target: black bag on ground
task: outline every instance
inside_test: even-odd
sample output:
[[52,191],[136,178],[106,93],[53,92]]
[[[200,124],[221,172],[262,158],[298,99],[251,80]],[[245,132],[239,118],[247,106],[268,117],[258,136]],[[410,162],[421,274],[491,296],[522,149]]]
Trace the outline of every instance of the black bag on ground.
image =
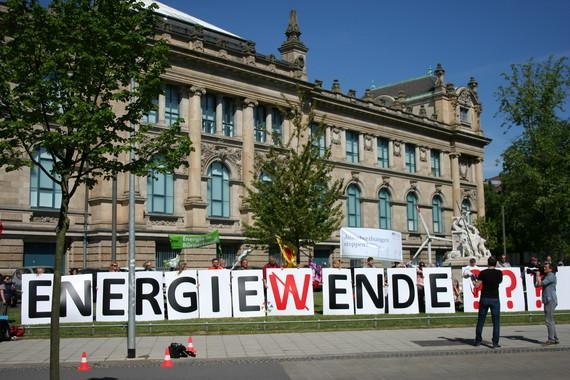
[[170,357],[173,358],[180,358],[187,357],[188,353],[186,352],[186,348],[183,344],[177,343],[171,343],[169,347],[170,353]]
[[11,340],[9,323],[7,319],[1,319],[0,317],[0,341],[7,341]]

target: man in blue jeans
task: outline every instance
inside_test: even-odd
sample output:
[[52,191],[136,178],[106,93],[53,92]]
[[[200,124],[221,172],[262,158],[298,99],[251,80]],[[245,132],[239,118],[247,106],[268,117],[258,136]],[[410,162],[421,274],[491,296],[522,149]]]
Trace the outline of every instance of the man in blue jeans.
[[492,340],[493,348],[500,348],[499,342],[500,328],[500,303],[498,289],[502,279],[503,275],[501,271],[495,268],[497,264],[497,259],[492,256],[488,258],[488,268],[480,272],[476,283],[476,287],[482,286],[476,330],[475,345],[478,346],[482,343],[482,332],[488,310],[490,308],[492,317],[493,329],[493,333]]

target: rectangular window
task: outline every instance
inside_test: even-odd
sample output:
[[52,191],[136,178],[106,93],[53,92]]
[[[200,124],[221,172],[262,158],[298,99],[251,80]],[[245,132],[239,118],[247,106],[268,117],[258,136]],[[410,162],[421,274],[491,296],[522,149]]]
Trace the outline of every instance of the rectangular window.
[[180,101],[179,90],[176,86],[170,85],[166,85],[165,90],[165,121],[167,125],[172,125],[177,121],[180,116]]
[[357,163],[359,162],[359,133],[352,131],[346,131],[346,156],[348,162]]
[[266,112],[264,106],[256,106],[254,110],[254,121],[255,141],[265,143],[266,141]]
[[466,124],[471,124],[469,108],[460,106],[459,109],[460,118],[460,122]]
[[431,171],[433,176],[436,177],[441,177],[441,155],[440,151],[436,150],[431,150]]
[[282,143],[283,133],[283,116],[281,112],[276,108],[272,108],[272,133],[273,143],[278,145]]
[[[53,181],[45,172],[41,170],[39,166],[33,165],[31,169],[30,182],[30,207],[47,208],[60,208],[62,195],[60,186]],[[49,172],[52,170],[54,162],[50,154],[46,153],[45,149],[40,149],[36,154],[36,159],[45,170]]]
[[206,94],[201,97],[202,123],[202,133],[215,134],[216,132],[216,96],[212,94]]
[[154,98],[156,99],[153,99],[152,103],[154,107],[148,114],[144,114],[143,117],[142,122],[146,124],[154,124],[158,123],[158,98]]
[[378,138],[377,141],[377,155],[378,165],[382,168],[388,168],[390,167],[389,156],[389,140],[384,138]]
[[223,132],[224,136],[232,137],[235,135],[234,120],[235,111],[236,109],[234,100],[230,98],[224,97],[222,101],[222,111],[223,109],[222,118],[222,124]]
[[406,144],[405,147],[405,160],[406,168],[408,173],[415,173],[416,171],[416,146],[412,144]]
[[312,140],[311,140],[314,147],[318,148],[319,152],[319,154],[322,158],[325,154],[326,147],[325,138],[325,132],[324,130],[320,131],[318,125],[314,124],[312,124],[310,128]]
[[152,213],[173,214],[174,192],[174,179],[171,173],[164,174],[156,172],[150,173],[147,179],[147,190],[148,194],[147,209],[148,212]]

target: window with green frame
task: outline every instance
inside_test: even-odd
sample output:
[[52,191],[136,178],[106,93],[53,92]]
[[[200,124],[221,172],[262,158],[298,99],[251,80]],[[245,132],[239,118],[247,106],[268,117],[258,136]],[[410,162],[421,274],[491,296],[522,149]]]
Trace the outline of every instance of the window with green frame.
[[346,156],[348,162],[357,163],[359,162],[359,136],[358,132],[350,131],[346,131]]
[[408,173],[415,173],[416,171],[416,146],[412,144],[405,144],[405,161],[406,169]]
[[236,108],[234,99],[226,97],[222,98],[222,124],[223,132],[224,136],[231,137],[235,136],[235,131],[234,120]]
[[415,194],[410,192],[406,197],[407,207],[406,209],[407,213],[407,227],[408,231],[413,232],[418,232],[418,209],[417,211],[418,203],[418,199]]
[[435,195],[432,200],[432,219],[433,233],[440,234],[444,232],[443,219],[443,203],[442,199],[439,195]]
[[441,177],[441,151],[432,149],[430,154],[431,162],[431,171],[433,176],[436,177]]
[[348,227],[361,227],[361,192],[359,187],[354,184],[350,184],[347,189],[347,211]]
[[280,110],[274,107],[272,110],[272,137],[274,145],[278,145],[282,143],[283,135],[283,116]]
[[389,140],[385,138],[378,138],[377,141],[377,159],[378,165],[382,168],[388,168],[390,167],[389,156]]
[[161,173],[155,170],[150,170],[147,179],[147,212],[151,213],[166,214],[174,214],[174,177],[172,173]]
[[325,135],[325,131],[320,129],[319,125],[315,124],[311,124],[310,128],[311,138],[312,145],[319,150],[319,154],[322,158],[324,156],[326,148]]
[[179,119],[180,115],[180,100],[179,87],[172,85],[165,85],[165,121],[167,125],[171,125],[175,123]]
[[391,205],[391,196],[389,191],[385,188],[380,190],[378,195],[379,201],[379,228],[384,229],[391,229],[391,212],[392,214]]
[[207,176],[208,209],[208,217],[221,217],[228,218],[230,215],[230,196],[229,173],[226,167],[220,162],[213,162],[208,169]]
[[[30,191],[29,195],[30,203],[30,207],[35,208],[45,208],[58,209],[61,205],[62,195],[60,186],[50,178],[50,176],[40,169],[40,166],[33,164],[31,169],[30,178]],[[34,153],[34,158],[46,171],[51,172],[54,166],[54,161],[51,155],[47,152],[45,148],[40,148]]]
[[217,100],[215,94],[206,94],[201,97],[202,124],[202,132],[209,134],[216,134],[216,106]]
[[266,126],[266,111],[264,106],[259,105],[254,108],[254,125],[255,141],[265,143],[266,141],[266,133],[267,135]]

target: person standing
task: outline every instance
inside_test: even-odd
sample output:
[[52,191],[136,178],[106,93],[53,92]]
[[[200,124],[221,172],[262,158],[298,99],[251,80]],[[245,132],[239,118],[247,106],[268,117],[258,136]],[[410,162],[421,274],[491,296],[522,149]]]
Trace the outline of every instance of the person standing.
[[508,262],[506,254],[501,254],[498,259],[497,264],[496,266],[505,268],[507,267],[511,267],[511,264]]
[[547,328],[548,337],[545,345],[558,344],[559,342],[557,335],[554,317],[554,312],[557,305],[557,299],[556,288],[557,280],[552,263],[546,262],[544,265],[544,278],[537,274],[535,277],[535,287],[542,287],[542,302],[544,306],[545,323]]
[[482,331],[488,311],[490,308],[493,326],[492,340],[493,348],[500,348],[499,342],[500,328],[500,304],[498,288],[500,283],[502,282],[503,274],[500,270],[496,269],[497,263],[497,259],[492,256],[488,258],[488,268],[480,272],[475,285],[478,287],[482,286],[476,329],[475,345],[478,346],[482,343]]
[[372,257],[368,257],[366,263],[366,268],[375,268],[374,258]]
[[418,296],[419,310],[420,313],[425,313],[425,296],[424,277],[423,270],[425,266],[425,262],[421,261],[416,269],[416,273],[417,277],[416,282],[417,292]]

